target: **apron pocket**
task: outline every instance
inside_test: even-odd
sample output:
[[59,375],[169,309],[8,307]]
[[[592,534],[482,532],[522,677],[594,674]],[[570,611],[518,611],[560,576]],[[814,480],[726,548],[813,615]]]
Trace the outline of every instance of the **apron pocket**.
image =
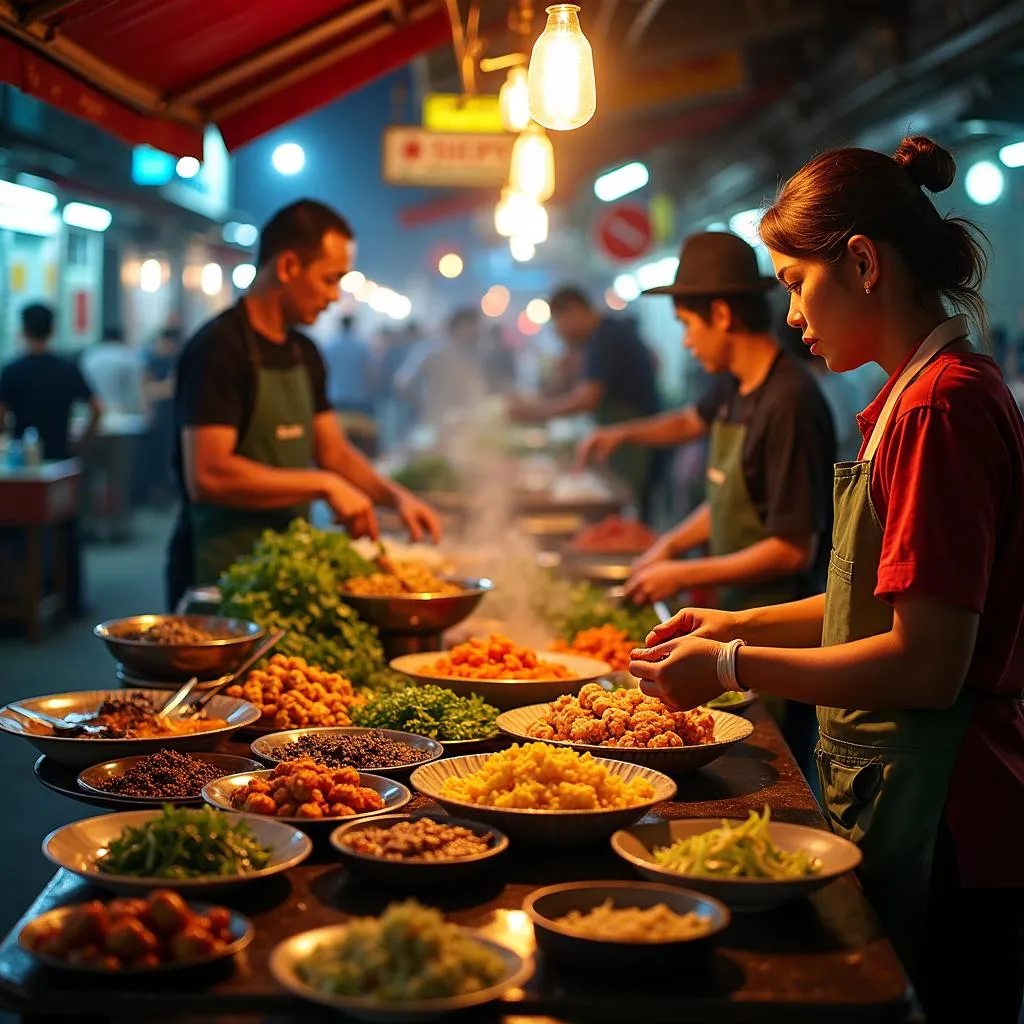
[[840,580],[848,585],[852,585],[854,568],[854,561],[843,557],[833,548],[830,553],[829,564],[828,570],[830,575],[834,575]]
[[855,841],[864,834],[869,825],[875,798],[883,778],[883,763],[875,760],[864,763],[848,764],[819,747],[816,753],[817,764],[821,789],[833,828],[837,833]]

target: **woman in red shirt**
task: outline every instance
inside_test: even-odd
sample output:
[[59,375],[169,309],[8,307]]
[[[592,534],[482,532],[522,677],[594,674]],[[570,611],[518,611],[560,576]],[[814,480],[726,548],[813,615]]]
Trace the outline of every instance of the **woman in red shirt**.
[[890,374],[889,382],[859,419],[864,441],[858,461],[835,467],[835,528],[826,595],[740,614],[687,608],[654,631],[630,666],[645,690],[688,709],[738,685],[819,706],[818,770],[832,829],[858,843],[864,854],[861,879],[934,1021],[1017,1021],[1024,983],[1019,954],[1024,887],[1024,627],[1024,423],[997,365],[969,345],[967,313],[982,326],[985,256],[970,223],[941,216],[926,193],[948,189],[957,170],[952,156],[926,137],[905,139],[893,158],[863,149],[841,149],[817,156],[784,185],[759,228],[780,280],[791,294],[788,320],[832,370],[847,371],[873,360]]

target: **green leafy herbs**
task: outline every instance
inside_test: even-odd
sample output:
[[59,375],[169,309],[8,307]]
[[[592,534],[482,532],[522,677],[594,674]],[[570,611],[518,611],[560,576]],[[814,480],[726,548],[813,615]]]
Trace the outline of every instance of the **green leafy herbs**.
[[446,457],[439,455],[427,455],[409,461],[402,467],[391,474],[392,480],[411,491],[419,493],[430,492],[459,492],[465,489],[466,481]]
[[103,873],[147,878],[184,879],[191,878],[234,876],[260,870],[269,863],[273,850],[258,843],[247,822],[226,815],[209,807],[198,809],[177,808],[165,804],[160,815],[138,826],[127,826],[119,837],[110,842],[108,852],[96,860],[96,867]]
[[624,631],[629,638],[642,645],[647,635],[660,620],[651,607],[626,604],[608,597],[605,591],[589,583],[567,584],[553,579],[550,584],[538,589],[534,596],[534,611],[541,620],[552,624],[560,637],[570,643],[580,631],[606,625],[611,625]]
[[267,530],[256,544],[252,554],[234,562],[219,580],[222,614],[251,619],[267,629],[282,628],[288,632],[275,649],[276,653],[303,658],[309,663],[345,676],[361,689],[385,690],[405,683],[404,678],[389,669],[376,629],[363,621],[338,595],[344,581],[354,576],[365,576],[375,571],[372,563],[358,554],[347,536],[339,532],[318,530],[301,519],[295,519],[283,533]]
[[475,695],[465,699],[437,685],[410,686],[403,690],[382,694],[373,698],[364,706],[352,710],[353,723],[360,727],[393,729],[450,741],[480,739],[491,735],[496,731],[495,720],[499,711]]

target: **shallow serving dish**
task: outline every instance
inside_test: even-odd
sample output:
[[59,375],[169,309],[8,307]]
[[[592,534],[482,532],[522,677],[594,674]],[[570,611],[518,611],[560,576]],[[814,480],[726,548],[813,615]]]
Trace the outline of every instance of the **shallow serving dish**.
[[343,601],[352,607],[361,618],[375,626],[383,633],[424,634],[441,633],[462,621],[472,613],[483,598],[495,586],[490,579],[454,579],[446,577],[446,581],[463,587],[462,593],[447,595],[417,594],[378,596],[347,593],[344,589],[340,594]]
[[452,814],[495,826],[515,841],[566,846],[582,845],[605,838],[614,831],[640,820],[655,804],[672,799],[678,788],[667,775],[646,767],[598,757],[605,768],[627,780],[642,778],[651,783],[656,793],[649,800],[624,808],[588,810],[547,810],[500,808],[462,802],[440,794],[444,781],[451,776],[463,777],[478,771],[490,755],[475,754],[440,760],[416,769],[411,776],[411,783],[422,794],[434,800]]
[[[715,743],[662,748],[633,748],[582,744],[559,740],[539,740],[554,745],[565,746],[582,753],[589,752],[596,756],[637,764],[670,774],[680,774],[698,769],[714,761],[736,744],[748,738],[753,733],[753,725],[743,717],[709,709],[704,709],[715,718]],[[503,712],[497,719],[497,727],[510,736],[523,742],[537,742],[538,738],[528,734],[529,727],[543,716],[548,709],[548,704],[539,704]]]
[[565,666],[578,677],[570,679],[534,680],[468,679],[433,675],[433,665],[448,652],[437,651],[418,654],[410,654],[393,659],[390,663],[392,668],[409,676],[418,683],[434,685],[449,689],[461,696],[478,695],[491,705],[500,709],[516,708],[542,701],[550,701],[564,694],[576,693],[584,684],[599,680],[611,671],[607,663],[591,658],[558,652],[534,651],[539,659]]
[[[345,864],[354,872],[383,885],[424,888],[471,883],[489,871],[509,846],[509,839],[497,828],[477,821],[424,811],[413,814],[384,815],[368,820],[360,820],[339,826],[331,833],[330,842]],[[358,852],[347,846],[343,839],[370,828],[387,828],[400,822],[415,820],[426,816],[443,825],[461,826],[490,839],[490,846],[485,852],[469,857],[452,860],[432,861],[411,859],[393,860]]]
[[[417,766],[438,759],[443,755],[444,749],[440,741],[419,735],[390,729],[351,727],[310,727],[276,732],[258,738],[249,745],[254,756],[266,764],[276,765],[282,760],[295,759],[275,757],[272,752],[276,748],[292,744],[306,735],[332,736],[355,735],[369,733],[380,733],[393,740],[407,744],[422,753],[422,759],[406,764],[367,768],[371,772],[377,774],[406,776]],[[296,757],[309,756],[297,752]],[[352,765],[360,770],[360,765]]]
[[42,842],[42,852],[51,862],[104,889],[131,895],[147,892],[156,888],[169,888],[184,894],[213,892],[269,877],[288,870],[305,860],[312,850],[312,841],[302,832],[283,821],[251,815],[237,816],[245,818],[258,842],[273,849],[270,861],[262,870],[234,876],[216,876],[188,879],[148,878],[104,873],[96,865],[96,859],[127,826],[137,826],[160,815],[160,810],[137,810],[102,815],[70,823],[53,831]]
[[312,836],[326,835],[339,824],[394,812],[405,806],[413,798],[410,790],[405,786],[393,780],[382,776],[360,772],[360,786],[375,790],[381,797],[385,805],[380,809],[342,817],[305,818],[264,816],[236,810],[231,803],[232,795],[252,780],[271,777],[273,769],[240,773],[220,778],[206,785],[202,791],[203,799],[209,804],[221,810],[237,814],[245,813],[248,818],[269,820],[290,824]]
[[226,726],[193,733],[147,738],[117,738],[67,737],[33,731],[45,727],[32,724],[15,713],[18,704],[61,719],[72,713],[79,715],[94,713],[105,700],[124,700],[139,697],[147,697],[157,711],[168,699],[167,691],[112,689],[69,692],[25,699],[0,708],[0,730],[27,740],[41,752],[60,764],[81,768],[130,755],[152,753],[162,748],[191,752],[215,750],[237,730],[253,725],[260,717],[260,709],[246,701],[221,695],[213,697],[205,709],[208,718],[226,720]]
[[[264,634],[263,628],[251,621],[220,616],[147,614],[106,621],[94,627],[94,634],[102,640],[116,661],[123,665],[129,675],[138,678],[156,678],[185,681],[193,676],[208,680],[233,672],[251,652]],[[125,638],[124,634],[138,630],[143,630],[167,621],[182,621],[195,628],[214,634],[215,639],[193,643],[172,644]]]
[[[90,766],[79,773],[77,781],[82,790],[95,795],[135,806],[160,806],[165,803],[182,805],[203,803],[201,787],[196,788],[194,795],[185,798],[164,796],[155,797],[132,796],[109,792],[101,787],[103,782],[123,775],[148,755],[135,755]],[[260,770],[262,766],[257,762],[241,756],[216,753],[197,753],[190,756],[215,766],[225,775],[249,771]]]
[[[61,958],[34,951],[29,944],[34,935],[60,924],[69,914],[85,904],[73,904],[48,911],[25,924],[18,934],[18,942],[24,952],[37,961],[52,968],[115,978],[122,976],[137,976],[199,968],[236,955],[250,945],[255,934],[255,927],[249,918],[229,908],[232,941],[217,953],[193,960],[163,962],[154,967],[122,967],[113,971],[89,965],[77,964]],[[197,914],[204,914],[213,909],[214,904],[189,902],[190,909]]]
[[499,955],[508,967],[506,977],[494,985],[476,992],[459,996],[411,1001],[385,1001],[372,997],[340,996],[323,993],[306,984],[299,975],[295,965],[324,943],[340,941],[348,926],[343,923],[319,928],[292,936],[277,945],[272,951],[269,963],[271,974],[285,988],[302,998],[330,1007],[356,1019],[386,1024],[410,1024],[437,1019],[461,1010],[479,1006],[501,998],[507,990],[524,985],[533,973],[533,961],[492,940],[485,938],[471,929],[462,929],[468,936]]
[[[736,911],[767,910],[792,899],[806,896],[840,876],[856,868],[861,860],[861,853],[856,845],[827,830],[770,821],[768,827],[771,840],[785,851],[806,850],[821,861],[821,871],[816,874],[790,880],[747,878],[720,879],[679,873],[658,866],[654,860],[653,849],[670,846],[678,839],[691,837],[721,827],[722,819],[684,819],[639,825],[616,832],[611,841],[613,850],[649,880],[700,891],[721,901]],[[739,820],[729,820],[732,825],[742,824]]]
[[[523,909],[533,922],[536,945],[547,956],[561,964],[588,972],[629,971],[644,972],[655,967],[673,969],[709,953],[716,936],[726,929],[730,921],[730,912],[721,902],[698,893],[662,884],[610,881],[606,882],[579,882],[556,885],[537,890],[524,900]],[[662,903],[680,916],[692,911],[709,920],[708,930],[691,938],[641,942],[587,936],[564,926],[556,920],[574,910],[584,913],[601,905],[610,898],[615,909],[631,907],[645,909]]]

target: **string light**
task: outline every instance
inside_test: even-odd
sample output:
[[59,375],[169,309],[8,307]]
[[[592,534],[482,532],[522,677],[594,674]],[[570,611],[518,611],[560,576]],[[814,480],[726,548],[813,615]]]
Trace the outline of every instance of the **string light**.
[[554,154],[552,143],[543,129],[536,125],[530,125],[516,140],[511,154],[510,184],[513,190],[540,202],[548,200],[555,192],[555,177]]
[[509,132],[522,132],[530,122],[528,75],[526,68],[522,66],[514,66],[509,71],[505,82],[499,91],[499,105],[503,126]]

